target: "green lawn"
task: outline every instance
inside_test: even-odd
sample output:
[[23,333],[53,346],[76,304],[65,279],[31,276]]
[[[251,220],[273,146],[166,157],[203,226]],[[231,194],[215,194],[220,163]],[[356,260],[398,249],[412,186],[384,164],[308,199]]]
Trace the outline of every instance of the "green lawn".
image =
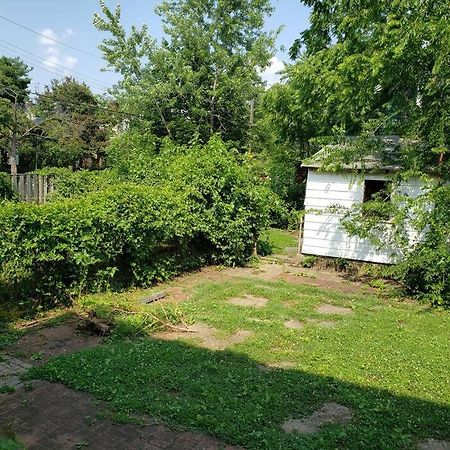
[[[100,399],[107,400],[122,418],[129,413],[143,413],[159,417],[172,426],[200,430],[233,444],[239,444],[247,448],[294,449],[375,448],[380,449],[413,448],[421,440],[429,438],[450,439],[450,314],[413,304],[382,300],[370,295],[348,295],[301,285],[236,278],[232,281],[202,283],[193,293],[190,299],[178,306],[184,316],[217,328],[219,337],[227,337],[239,330],[253,332],[247,340],[224,351],[214,351],[202,348],[192,333],[186,333],[184,341],[166,341],[144,337],[132,340],[117,337],[104,345],[75,354],[54,359],[45,366],[32,372],[32,376],[62,382],[71,387],[90,392]],[[285,420],[308,416],[326,402],[337,402],[352,409],[354,416],[352,421],[344,425],[326,425],[315,435],[285,434],[280,427]],[[228,299],[247,294],[268,299],[266,306],[260,308],[236,306],[228,303]],[[316,311],[317,306],[324,303],[348,307],[354,312],[346,315],[323,315]],[[301,321],[305,327],[296,330],[285,328],[284,320]],[[310,320],[337,322],[333,328],[324,328]],[[263,371],[261,364],[284,367]]]
[[270,245],[273,254],[284,254],[287,247],[297,247],[298,242],[297,237],[295,232],[272,228],[270,228],[262,234],[261,238],[263,241],[267,241]]

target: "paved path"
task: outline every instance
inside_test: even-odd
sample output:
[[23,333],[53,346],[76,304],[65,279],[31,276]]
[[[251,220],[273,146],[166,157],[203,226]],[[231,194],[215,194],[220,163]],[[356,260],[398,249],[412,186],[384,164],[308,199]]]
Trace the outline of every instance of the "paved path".
[[189,449],[225,449],[232,450],[234,447],[224,445],[214,439],[198,433],[174,431],[160,424],[150,422],[143,426],[115,424],[108,419],[99,418],[99,414],[103,411],[102,405],[97,402],[88,394],[72,390],[60,384],[33,380],[32,389],[19,388],[15,393],[0,395],[0,430],[9,430],[16,433],[16,437],[30,449],[47,450],[90,449],[98,450],[127,449],[134,450]]
[[17,388],[21,386],[22,384],[20,379],[20,375],[27,371],[32,365],[24,361],[6,355],[1,357],[0,368],[0,387],[6,387]]

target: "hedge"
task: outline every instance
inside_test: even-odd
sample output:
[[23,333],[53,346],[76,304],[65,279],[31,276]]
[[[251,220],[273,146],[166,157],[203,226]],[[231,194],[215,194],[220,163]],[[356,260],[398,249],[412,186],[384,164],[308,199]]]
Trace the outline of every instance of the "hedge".
[[12,187],[11,177],[8,173],[0,172],[0,201],[5,199],[9,199],[13,198],[14,194]]
[[10,299],[30,298],[53,304],[68,302],[73,296],[85,292],[132,285],[146,285],[208,262],[231,265],[240,264],[250,257],[259,234],[266,224],[273,201],[267,189],[255,180],[226,149],[219,145],[212,153],[210,147],[191,149],[167,162],[159,177],[153,173],[147,183],[117,182],[113,186],[67,198],[57,198],[43,205],[33,205],[10,202],[0,207],[0,297]]

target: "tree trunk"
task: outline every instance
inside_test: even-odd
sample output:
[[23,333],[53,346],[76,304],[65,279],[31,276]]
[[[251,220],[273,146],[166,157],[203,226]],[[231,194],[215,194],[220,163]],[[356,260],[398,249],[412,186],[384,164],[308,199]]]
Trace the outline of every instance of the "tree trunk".
[[17,164],[17,137],[15,133],[13,133],[11,138],[11,142],[9,156],[9,161],[11,173],[11,175],[17,175],[18,171]]

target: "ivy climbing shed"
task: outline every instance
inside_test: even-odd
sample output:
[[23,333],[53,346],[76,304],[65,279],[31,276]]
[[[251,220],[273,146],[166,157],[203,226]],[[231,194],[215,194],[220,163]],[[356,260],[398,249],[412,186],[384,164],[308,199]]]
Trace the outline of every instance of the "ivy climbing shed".
[[[393,158],[386,158],[381,155],[372,155],[366,156],[354,163],[343,163],[333,170],[327,168],[332,160],[333,146],[326,146],[302,164],[308,170],[305,199],[305,215],[303,227],[302,254],[313,255],[388,264],[396,263],[401,256],[398,249],[392,248],[376,248],[369,240],[349,235],[341,224],[341,219],[346,209],[370,201],[376,196],[388,202],[392,199],[391,182],[395,174],[402,168]],[[415,198],[421,194],[424,187],[420,179],[413,177],[395,187],[399,193]],[[382,137],[383,155],[394,155],[393,149],[399,144],[399,139],[395,137]],[[419,238],[411,228],[409,235],[411,246]]]

